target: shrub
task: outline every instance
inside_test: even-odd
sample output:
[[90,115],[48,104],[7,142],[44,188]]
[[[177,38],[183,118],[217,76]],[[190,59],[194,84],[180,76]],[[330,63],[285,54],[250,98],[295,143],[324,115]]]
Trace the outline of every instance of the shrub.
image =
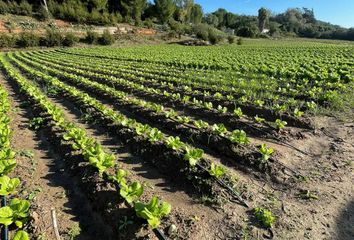
[[16,46],[17,38],[13,35],[4,34],[0,34],[0,48],[11,48]]
[[55,30],[47,30],[46,33],[44,40],[43,38],[41,44],[42,45],[49,47],[59,46],[61,45],[63,41],[63,37],[62,37],[61,33]]
[[146,19],[143,23],[144,26],[150,29],[152,29],[154,26],[154,21],[153,23],[152,19],[148,18],[149,19]]
[[9,8],[7,3],[3,1],[0,0],[0,14],[5,14],[9,12]]
[[18,3],[17,5],[17,2],[13,1],[11,1],[7,3],[9,11],[7,12],[10,13],[19,15],[20,13],[19,9],[20,10]]
[[114,37],[108,30],[104,30],[103,34],[101,36],[98,40],[99,44],[104,45],[110,45],[114,43],[115,41]]
[[243,39],[242,38],[238,38],[237,41],[237,45],[242,45],[243,43]]
[[50,14],[46,11],[45,7],[41,5],[39,8],[38,12],[37,13],[37,18],[42,21],[48,20],[50,18]]
[[20,15],[31,16],[32,14],[32,5],[27,2],[26,0],[22,0],[19,5],[19,9],[18,11]]
[[227,38],[229,44],[231,44],[235,43],[235,36],[233,35],[229,35]]
[[17,41],[17,46],[22,48],[38,46],[39,44],[39,37],[36,35],[32,33],[28,32],[22,32],[19,37]]
[[85,42],[89,44],[96,44],[98,40],[98,38],[99,38],[97,33],[92,31],[87,31],[86,33]]
[[65,46],[70,47],[74,45],[79,40],[78,37],[77,37],[72,33],[67,33],[64,38],[62,43],[64,47]]
[[223,35],[220,33],[215,29],[209,29],[208,35],[208,39],[210,43],[214,45],[217,44],[223,40]]

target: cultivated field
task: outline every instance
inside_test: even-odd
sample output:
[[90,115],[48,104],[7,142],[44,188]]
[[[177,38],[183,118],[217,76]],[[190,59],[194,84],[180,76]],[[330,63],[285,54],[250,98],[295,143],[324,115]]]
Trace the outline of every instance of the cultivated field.
[[0,208],[0,223],[9,226],[11,237],[16,233],[26,235],[17,229],[23,228],[34,239],[56,239],[51,209],[55,209],[59,235],[64,239],[155,239],[164,237],[170,239],[354,239],[354,189],[353,185],[354,135],[354,45],[338,42],[282,41],[256,41],[240,46],[189,47],[173,45],[85,48],[9,52],[0,56],[1,75],[0,80],[0,144],[1,196],[7,196],[10,207]]

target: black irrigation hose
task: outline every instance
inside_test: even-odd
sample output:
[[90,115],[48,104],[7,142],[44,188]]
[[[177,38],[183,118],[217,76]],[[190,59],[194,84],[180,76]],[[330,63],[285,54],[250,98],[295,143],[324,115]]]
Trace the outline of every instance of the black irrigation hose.
[[[4,225],[1,232],[1,240],[8,240],[9,238],[9,234],[8,227]],[[4,207],[8,204],[7,203],[6,196],[2,196],[1,202],[1,206]]]
[[[223,181],[215,177],[214,176],[215,181],[220,185],[228,190],[232,195],[234,197],[244,206],[248,208],[250,207],[245,200],[241,197],[239,193],[238,193],[227,184]],[[202,170],[206,172],[208,172],[208,170],[201,165],[197,163],[196,166],[200,168]]]
[[295,150],[296,150],[301,153],[308,156],[312,156],[311,154],[304,151],[288,143],[287,143],[279,138],[274,136],[267,132],[263,130],[253,126],[247,123],[244,123],[248,126],[256,130],[266,134],[266,136],[267,136],[273,139],[278,141],[287,146],[294,149]]

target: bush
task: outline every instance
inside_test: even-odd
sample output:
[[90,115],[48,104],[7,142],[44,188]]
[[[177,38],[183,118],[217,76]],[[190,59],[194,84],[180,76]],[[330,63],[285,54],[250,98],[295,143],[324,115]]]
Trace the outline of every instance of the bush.
[[79,40],[78,37],[77,37],[72,33],[67,33],[64,38],[62,43],[64,47],[65,46],[70,47],[74,45]]
[[222,33],[219,32],[215,29],[211,29],[213,28],[209,29],[208,35],[208,39],[210,43],[214,45],[217,44],[223,40],[223,36]]
[[37,14],[38,19],[42,21],[48,20],[50,17],[50,15],[46,10],[44,6],[40,6],[38,11]]
[[235,36],[233,35],[229,35],[227,38],[229,44],[231,44],[235,43]]
[[243,39],[242,38],[238,38],[237,41],[237,45],[242,45],[243,43]]
[[3,1],[0,0],[0,14],[5,14],[9,12],[9,8],[7,3]]
[[22,32],[19,37],[17,41],[17,46],[22,48],[38,46],[39,44],[39,37],[36,35],[32,33],[28,32]]
[[19,9],[18,11],[20,15],[29,16],[33,15],[32,14],[32,5],[27,2],[28,1],[25,0],[21,1],[19,5]]
[[85,42],[89,44],[96,44],[98,40],[98,38],[99,38],[97,33],[92,31],[87,31],[86,33]]
[[17,2],[13,1],[11,1],[7,3],[9,11],[7,12],[10,13],[19,15],[20,13],[19,9],[20,10],[18,3],[17,5]]
[[11,48],[16,46],[17,39],[14,35],[0,34],[0,48]]
[[115,42],[115,38],[114,37],[108,30],[104,30],[103,34],[101,36],[98,40],[99,44],[104,45],[110,45],[114,43]]
[[47,30],[46,33],[46,35],[44,39],[42,39],[41,44],[42,45],[49,47],[59,46],[61,45],[63,41],[63,37],[62,37],[61,33],[55,30]]

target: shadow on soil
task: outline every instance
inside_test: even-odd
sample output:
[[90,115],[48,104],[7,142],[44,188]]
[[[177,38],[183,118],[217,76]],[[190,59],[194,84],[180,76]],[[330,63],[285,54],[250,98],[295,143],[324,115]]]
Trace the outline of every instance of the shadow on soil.
[[341,213],[337,220],[336,225],[336,230],[337,228],[336,235],[336,239],[345,240],[353,240],[354,238],[354,197],[352,200]]

